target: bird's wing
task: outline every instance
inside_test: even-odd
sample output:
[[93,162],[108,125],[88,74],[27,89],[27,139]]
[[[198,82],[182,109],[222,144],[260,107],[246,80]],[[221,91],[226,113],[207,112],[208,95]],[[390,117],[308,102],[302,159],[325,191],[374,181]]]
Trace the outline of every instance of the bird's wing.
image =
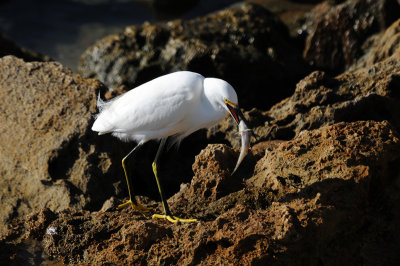
[[[150,83],[146,86],[140,87],[130,91],[110,104],[110,106],[102,112],[98,118],[102,120],[103,123],[108,125],[107,131],[123,133],[131,133],[138,132],[164,130],[168,128],[172,128],[180,122],[200,100],[200,96],[199,89],[181,85],[173,87],[169,84]],[[184,129],[174,128],[178,132]]]

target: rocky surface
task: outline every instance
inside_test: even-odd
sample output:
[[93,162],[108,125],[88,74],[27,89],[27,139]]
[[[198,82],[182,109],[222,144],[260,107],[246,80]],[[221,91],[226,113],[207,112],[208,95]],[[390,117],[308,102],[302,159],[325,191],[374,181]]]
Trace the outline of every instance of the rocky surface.
[[[391,265],[400,258],[397,252],[400,217],[398,213],[400,181],[399,168],[400,142],[397,134],[388,122],[366,122],[341,123],[310,131],[305,131],[293,140],[276,143],[264,144],[265,155],[259,154],[253,177],[241,180],[240,176],[227,177],[226,172],[233,167],[232,157],[236,153],[226,146],[210,145],[197,156],[194,166],[195,175],[191,183],[183,187],[180,192],[169,200],[173,210],[178,213],[181,205],[188,205],[182,215],[199,218],[199,223],[174,224],[161,220],[152,220],[134,213],[132,210],[101,212],[70,210],[54,213],[47,209],[28,217],[24,221],[14,221],[11,232],[2,239],[2,249],[10,254],[14,261],[23,260],[23,255],[18,251],[22,243],[41,241],[42,248],[49,257],[63,263],[118,264],[124,263],[141,264],[205,264],[284,264],[288,265],[347,264],[380,264]],[[39,251],[33,258],[40,261],[42,255]],[[236,184],[233,188],[229,182]]]
[[[2,205],[0,219],[2,225],[6,224],[12,217],[24,215],[44,207],[48,207],[55,211],[64,209],[70,206],[81,208],[89,204],[96,194],[91,193],[89,189],[90,163],[90,157],[94,151],[94,147],[87,143],[86,131],[92,120],[91,114],[96,110],[96,92],[104,86],[99,82],[94,80],[85,80],[78,76],[74,76],[71,72],[58,63],[42,63],[36,62],[26,63],[22,60],[11,56],[7,56],[0,59],[0,158],[0,165],[1,173],[0,186],[2,192],[0,196]],[[105,188],[99,188],[100,192],[108,189]]]
[[[229,81],[239,94],[240,102],[243,107],[259,107],[265,109],[273,103],[291,94],[298,79],[304,76],[307,72],[306,64],[302,62],[300,52],[292,46],[286,29],[276,16],[259,6],[250,4],[243,4],[238,6],[202,17],[187,21],[176,20],[163,24],[152,24],[148,23],[138,26],[127,27],[123,33],[106,37],[90,48],[83,55],[80,62],[79,71],[85,77],[96,77],[107,85],[114,88],[124,85],[130,88],[134,87],[160,75],[179,70],[188,70],[201,73],[205,76],[219,77]],[[259,97],[268,94],[267,98]]]
[[[396,129],[400,131],[400,98],[398,92],[400,85],[400,51],[399,26],[400,20],[396,20],[385,32],[374,36],[375,42],[349,71],[334,77],[322,71],[315,71],[297,83],[294,94],[275,105],[269,111],[262,111],[255,109],[245,112],[246,117],[254,127],[255,133],[259,136],[258,140],[281,139],[289,140],[305,129],[314,129],[324,125],[328,125],[342,121],[355,121],[372,119],[378,121],[389,120]],[[217,136],[229,140],[232,145],[237,147],[240,140],[236,139],[237,130],[232,120],[228,117],[207,133],[209,137]]]
[[[36,210],[47,207],[54,211],[59,211],[71,207],[95,210],[101,209],[104,201],[113,196],[125,196],[127,191],[120,160],[133,148],[134,143],[124,143],[110,136],[98,136],[90,130],[93,122],[93,115],[97,112],[96,105],[97,94],[107,89],[98,80],[84,79],[57,63],[26,62],[10,55],[0,59],[0,182],[2,207],[0,211],[0,233],[12,218],[26,215]],[[180,182],[188,182],[192,174],[191,166],[197,153],[206,146],[204,134],[198,133],[182,143],[180,150],[172,149],[168,152],[169,156],[163,156],[160,171],[173,171],[175,175],[162,176],[167,185],[166,194],[170,196],[178,190]],[[141,150],[133,161],[128,160],[128,173],[134,176],[134,191],[140,194],[157,197],[156,185],[151,168],[151,163],[155,156],[157,143],[149,143]]]
[[[321,18],[331,31],[334,27],[329,26],[334,13],[343,15],[343,27],[362,36],[354,42],[356,48],[347,71],[339,74],[319,69],[297,80],[293,94],[268,109],[254,108],[244,113],[257,133],[250,151],[236,173],[230,176],[239,153],[237,131],[228,117],[212,130],[199,132],[183,141],[179,151],[169,150],[161,157],[160,175],[166,186],[168,201],[173,214],[185,218],[197,218],[200,222],[174,224],[140,215],[130,208],[115,212],[115,208],[127,195],[119,160],[135,145],[123,143],[109,136],[98,136],[90,131],[98,93],[108,99],[124,92],[129,84],[122,83],[116,90],[110,91],[97,80],[82,78],[57,63],[25,62],[9,55],[0,59],[0,223],[0,264],[132,264],[191,265],[195,264],[314,265],[397,265],[400,257],[397,251],[400,244],[400,172],[399,107],[400,55],[399,20],[389,23],[391,13],[379,15],[391,5],[391,1],[328,1],[311,12],[329,11]],[[177,21],[164,24],[147,24],[127,28],[126,33],[109,37],[109,49],[124,57],[122,46],[136,47],[140,64],[134,82],[159,74],[159,56],[153,62],[147,57],[151,47],[163,54],[170,42],[181,42],[184,48],[190,47],[196,56],[170,59],[177,64],[183,58],[195,65],[203,60],[209,62],[229,80],[231,72],[205,57],[198,60],[196,47],[203,45],[215,52],[234,45],[222,36],[223,26],[207,30],[215,35],[201,35],[206,22],[219,18],[226,24],[238,26],[229,36],[238,41],[239,50],[259,47],[242,44],[245,38],[239,25],[250,28],[254,33],[269,37],[277,35],[277,40],[287,46],[279,50],[276,59],[268,62],[287,64],[285,56],[294,55],[286,30],[282,34],[269,26],[284,27],[273,15],[253,5],[241,6],[187,22]],[[148,143],[128,165],[128,171],[134,178],[134,189],[143,203],[154,208],[155,214],[162,211],[150,165],[155,153],[157,143]],[[241,80],[252,95],[244,100],[245,104],[267,102],[262,96],[266,86],[251,91],[249,80]],[[270,77],[264,77],[265,69],[250,69],[255,72],[243,74],[277,81]],[[110,62],[108,70],[115,71],[126,63]],[[355,18],[366,28],[359,32],[354,29]],[[197,37],[186,32],[196,27],[201,34]],[[250,26],[254,24],[268,26],[264,31]],[[324,57],[331,52],[330,47],[324,47]],[[247,62],[264,65],[250,57]],[[371,18],[367,24],[361,23],[365,17]],[[287,91],[275,91],[283,97]],[[251,70],[243,63],[242,69]],[[283,72],[291,79],[295,77]]]
[[364,54],[350,69],[358,69],[364,67],[371,67],[376,63],[381,62],[390,57],[393,60],[400,60],[400,18],[389,27],[383,32],[375,35],[370,38],[370,40],[366,41],[363,46]]
[[[371,35],[385,29],[397,19],[400,18],[400,5],[397,0],[379,0],[375,1],[359,0],[349,0],[345,1],[326,1],[316,6],[310,14],[302,30],[309,31],[303,54],[305,60],[314,66],[320,69],[333,71],[337,72],[349,67],[362,55],[362,45]],[[335,6],[335,2],[340,2],[336,5]]]

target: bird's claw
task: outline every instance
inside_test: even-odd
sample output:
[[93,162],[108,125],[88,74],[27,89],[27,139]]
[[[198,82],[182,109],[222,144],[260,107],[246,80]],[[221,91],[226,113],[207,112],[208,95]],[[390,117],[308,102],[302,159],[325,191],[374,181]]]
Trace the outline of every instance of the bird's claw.
[[173,223],[182,222],[197,222],[197,219],[183,219],[175,216],[169,215],[153,214],[152,219],[158,218],[161,219],[166,219],[171,222]]
[[150,215],[150,213],[153,208],[149,207],[146,207],[138,203],[133,203],[132,200],[130,200],[122,204],[118,205],[116,209],[119,210],[128,206],[131,205],[133,209],[142,214],[146,216]]

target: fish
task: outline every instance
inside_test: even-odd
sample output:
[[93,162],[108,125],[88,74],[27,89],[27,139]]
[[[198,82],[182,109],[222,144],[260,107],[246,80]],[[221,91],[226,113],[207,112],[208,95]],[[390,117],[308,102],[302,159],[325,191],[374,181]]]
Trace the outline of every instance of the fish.
[[241,163],[246,155],[247,155],[250,144],[251,136],[254,136],[253,130],[247,127],[247,126],[244,120],[241,120],[239,124],[239,133],[241,136],[241,149],[240,154],[237,161],[236,165],[231,175],[233,175],[238,168]]

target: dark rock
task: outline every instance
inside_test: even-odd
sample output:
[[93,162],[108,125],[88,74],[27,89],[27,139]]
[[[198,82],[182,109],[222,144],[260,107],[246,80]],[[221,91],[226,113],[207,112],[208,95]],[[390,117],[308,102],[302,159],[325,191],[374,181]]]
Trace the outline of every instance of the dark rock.
[[372,36],[363,46],[365,53],[358,61],[358,62],[351,67],[352,71],[354,69],[365,67],[370,67],[379,62],[383,61],[388,58],[392,58],[400,61],[400,19],[399,19],[387,28],[385,32]]
[[[379,121],[388,120],[400,132],[400,97],[398,92],[400,72],[400,52],[399,45],[400,41],[398,30],[399,21],[397,21],[385,31],[375,37],[375,43],[360,61],[346,72],[335,77],[331,77],[323,71],[315,71],[299,82],[293,95],[277,104],[268,111],[252,110],[244,113],[258,136],[258,141],[273,139],[291,139],[304,130],[316,129],[324,125],[330,125],[342,121],[374,120]],[[211,130],[207,133],[209,138],[227,139],[236,148],[240,143],[236,133],[238,129],[228,116],[213,129],[214,135]],[[257,140],[253,139],[253,143]]]
[[118,87],[123,84],[129,88],[134,87],[161,75],[178,70],[188,70],[201,73],[205,76],[212,76],[225,79],[237,90],[241,105],[245,107],[259,107],[264,109],[291,93],[297,80],[305,74],[307,70],[298,52],[291,46],[286,28],[274,15],[259,6],[246,4],[191,20],[187,21],[176,20],[163,24],[154,24],[146,23],[140,26],[127,27],[124,33],[108,36],[87,50],[82,56],[79,68],[80,73],[86,77],[96,77],[110,87]]
[[28,62],[33,61],[51,61],[51,57],[43,55],[39,53],[23,48],[19,47],[14,41],[8,38],[1,34],[0,35],[0,57],[2,57],[8,55],[13,55],[19,58],[23,59]]
[[349,0],[335,5],[332,1],[327,1],[315,7],[303,29],[309,31],[303,56],[310,64],[319,69],[333,71],[337,73],[352,65],[362,54],[362,46],[365,40],[373,34],[386,29],[391,24],[400,17],[400,3],[396,0],[379,0],[375,1],[361,0]]
[[284,0],[251,0],[250,2],[254,2],[261,5],[273,13],[279,16],[280,20],[285,24],[289,31],[291,37],[298,42],[297,45],[303,49],[305,38],[304,40],[305,35],[303,31],[303,26],[310,11],[314,8],[317,3],[322,2],[322,0],[311,1],[307,1],[301,0],[302,1]]

